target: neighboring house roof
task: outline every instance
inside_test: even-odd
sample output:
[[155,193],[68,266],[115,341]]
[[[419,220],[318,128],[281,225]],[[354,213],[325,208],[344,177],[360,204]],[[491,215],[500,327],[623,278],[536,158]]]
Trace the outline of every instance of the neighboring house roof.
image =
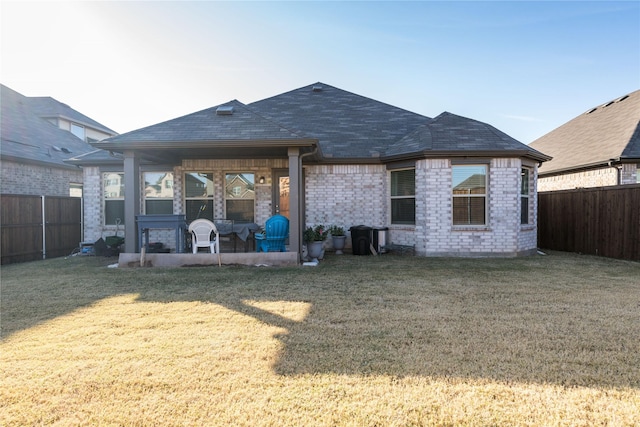
[[611,161],[616,162],[640,162],[640,90],[629,94],[590,109],[531,143],[531,147],[553,156],[553,160],[544,164],[540,169],[540,175],[550,174],[606,165]]
[[453,188],[454,193],[463,194],[474,194],[474,190],[481,189],[486,189],[486,175],[482,174],[475,174],[461,182]]
[[0,157],[4,159],[28,163],[51,165],[68,169],[73,167],[63,161],[75,155],[83,154],[95,150],[91,146],[67,131],[61,129],[35,114],[32,109],[28,98],[13,90],[0,84],[1,116],[0,149]]
[[[419,157],[453,155],[522,156],[545,162],[549,157],[521,143],[487,124],[448,113],[444,113],[433,119],[318,82],[314,84],[246,105],[237,100],[162,123],[93,143],[95,147],[121,152],[127,149],[139,150],[147,158],[154,156],[167,159],[192,158],[211,154],[213,149],[223,150],[214,154],[232,156],[240,154],[247,156],[265,154],[256,147],[268,148],[277,145],[317,146],[319,153],[315,158],[328,162],[385,162]],[[234,108],[233,114],[227,115],[216,114],[220,106]]]
[[62,103],[51,97],[25,97],[33,113],[42,118],[60,118],[84,125],[111,135],[116,135],[117,133],[107,127],[63,103]]

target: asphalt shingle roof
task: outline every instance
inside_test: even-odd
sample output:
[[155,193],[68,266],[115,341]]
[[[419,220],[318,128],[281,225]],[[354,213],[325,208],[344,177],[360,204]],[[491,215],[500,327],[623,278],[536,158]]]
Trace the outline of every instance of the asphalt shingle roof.
[[531,147],[553,156],[553,160],[543,164],[540,170],[540,174],[546,174],[602,164],[606,164],[609,160],[616,159],[640,160],[640,90],[639,90],[589,110],[557,128],[531,143]]
[[33,113],[40,117],[61,117],[75,122],[79,124],[87,125],[95,129],[100,130],[106,133],[114,135],[118,133],[65,104],[58,101],[51,97],[25,97]]
[[525,152],[545,158],[545,156],[490,125],[482,122],[453,114],[448,112],[444,112],[422,125],[397,143],[390,146],[386,152],[386,156],[395,156],[413,152],[437,153],[442,152],[446,153],[459,151],[470,152],[483,152],[516,151]]
[[[237,100],[232,101],[174,119],[116,136],[93,144],[93,145],[100,148],[101,143],[118,144],[124,144],[138,142],[174,142],[241,141],[264,140],[295,140],[305,137],[289,130],[281,125],[259,115]],[[233,113],[228,115],[217,115],[217,107],[233,107]]]
[[[234,107],[233,115],[216,115],[217,106],[161,123],[94,143],[94,147],[115,150],[129,148],[157,150],[170,149],[178,156],[208,155],[203,149],[224,142],[228,148],[230,141],[254,142],[257,147],[261,141],[317,141],[323,161],[387,161],[395,158],[425,155],[429,152],[470,153],[509,153],[519,156],[526,155],[544,161],[547,157],[487,124],[448,113],[444,113],[433,119],[319,82],[246,105],[236,100],[220,105]],[[192,147],[202,151],[189,152]]]
[[251,108],[271,119],[319,140],[323,157],[328,158],[367,158],[383,156],[388,147],[429,120],[427,117],[318,82],[314,84],[249,104]]
[[91,146],[67,131],[60,129],[34,113],[28,98],[13,90],[0,84],[1,116],[0,153],[3,158],[9,158],[22,161],[50,164],[60,167],[71,168],[63,161],[73,156],[86,153],[95,150]]

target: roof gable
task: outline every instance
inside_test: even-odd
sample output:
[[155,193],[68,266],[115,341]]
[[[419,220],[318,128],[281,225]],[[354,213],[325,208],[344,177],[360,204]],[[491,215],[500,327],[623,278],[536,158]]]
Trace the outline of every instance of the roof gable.
[[328,85],[324,83],[319,82],[269,98],[249,104],[251,108],[263,115],[314,138],[318,139],[322,153],[325,158],[377,158],[383,155],[390,145],[396,142],[430,119],[427,117]]
[[528,155],[540,160],[546,160],[547,156],[529,147],[490,125],[482,122],[445,112],[432,119],[392,146],[386,152],[386,156],[399,156],[406,152],[419,151],[427,154],[464,152],[478,154],[482,152],[494,153],[499,152],[515,152],[521,154]]
[[540,170],[541,173],[550,173],[604,164],[613,159],[640,159],[640,90],[628,94],[591,109],[571,120],[531,143],[530,146],[552,156],[553,160],[543,165]]

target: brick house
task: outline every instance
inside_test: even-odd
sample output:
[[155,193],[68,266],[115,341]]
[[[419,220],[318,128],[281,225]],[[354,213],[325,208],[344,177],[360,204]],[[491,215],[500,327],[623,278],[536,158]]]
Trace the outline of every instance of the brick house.
[[[302,229],[307,226],[335,224],[348,228],[357,224],[388,228],[391,243],[414,246],[417,256],[514,256],[536,253],[536,198],[538,165],[551,158],[521,143],[487,124],[445,112],[432,119],[319,82],[246,105],[237,100],[91,144],[104,151],[74,158],[70,162],[83,165],[85,192],[85,240],[94,240],[114,232],[114,218],[122,217],[126,235],[125,252],[136,252],[135,215],[150,212],[186,215],[188,222],[196,217],[225,218],[241,214],[261,225],[274,213],[281,212],[291,219],[290,252],[302,254]],[[170,175],[172,195],[161,200],[146,197],[146,186]],[[115,198],[105,194],[105,184],[110,174],[118,175],[125,184]],[[159,239],[172,245],[170,235],[159,235]],[[251,191],[237,184],[242,181]]]
[[539,191],[549,191],[591,187],[597,187],[640,183],[640,89],[590,109],[531,143],[530,147],[550,155],[554,158],[540,167],[539,174]]
[[47,196],[82,196],[83,173],[81,169],[64,161],[69,158],[96,150],[89,143],[117,135],[115,132],[66,105],[50,97],[27,97],[3,85],[0,85],[1,109],[2,124],[1,129],[0,163],[2,194],[13,194]]

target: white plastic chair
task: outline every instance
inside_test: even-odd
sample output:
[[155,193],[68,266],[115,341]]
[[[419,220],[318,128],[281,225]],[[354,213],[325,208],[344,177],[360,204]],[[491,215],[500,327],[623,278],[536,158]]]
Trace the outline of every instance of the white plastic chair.
[[[192,250],[194,254],[198,252],[198,248],[204,247],[205,248],[209,248],[211,253],[219,253],[219,234],[214,223],[206,219],[197,219],[191,222],[188,229],[192,236]],[[214,235],[213,240],[211,236],[212,232]]]

